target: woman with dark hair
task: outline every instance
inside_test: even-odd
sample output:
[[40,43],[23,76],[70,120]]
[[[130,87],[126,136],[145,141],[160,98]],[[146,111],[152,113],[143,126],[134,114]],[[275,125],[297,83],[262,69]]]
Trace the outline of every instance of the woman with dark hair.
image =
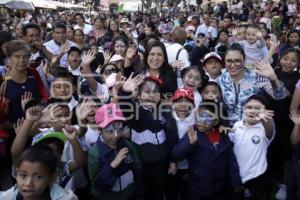
[[296,84],[300,78],[300,75],[296,69],[299,67],[300,59],[300,55],[298,50],[294,48],[289,48],[284,50],[279,59],[278,69],[275,71],[277,75],[279,80],[283,82],[290,95],[283,99],[279,100],[274,100],[272,103],[272,110],[274,110],[274,121],[276,125],[276,134],[272,143],[270,147],[269,167],[269,171],[271,176],[276,183],[280,183],[279,187],[282,188],[286,187],[288,180],[288,176],[289,172],[288,170],[291,159],[291,150],[290,133],[292,133],[293,127],[294,125],[289,116],[290,114],[289,108],[291,103],[292,97],[294,93]]
[[110,20],[108,24],[107,34],[106,32],[105,36],[109,36],[111,42],[114,37],[122,35],[122,36],[126,37],[125,33],[124,32],[119,30],[119,26],[117,22],[118,21],[112,20]]
[[91,36],[95,37],[97,46],[101,45],[100,44],[100,41],[101,39],[104,35],[105,26],[103,22],[104,20],[101,18],[96,18],[94,22],[94,26],[90,34]]
[[169,99],[173,94],[178,87],[177,86],[177,77],[171,66],[169,65],[168,60],[167,53],[164,44],[159,41],[152,41],[146,48],[146,50],[144,56],[143,63],[144,67],[139,67],[134,69],[133,65],[132,67],[124,68],[124,74],[129,75],[133,70],[136,74],[141,73],[142,73],[146,75],[146,76],[150,76],[158,78],[162,80],[162,85],[160,88],[160,93],[162,94],[162,98],[165,100]]
[[225,66],[227,71],[221,75],[217,81],[221,88],[224,102],[228,111],[228,116],[230,120],[230,124],[233,125],[237,121],[241,120],[243,115],[243,107],[245,103],[250,96],[264,92],[268,94],[275,99],[284,99],[288,93],[282,82],[278,80],[277,76],[272,68],[269,63],[260,62],[256,64],[256,71],[252,70],[245,67],[245,53],[240,45],[235,44],[228,48],[225,54]]
[[300,35],[299,31],[295,30],[291,30],[293,31],[289,31],[286,37],[286,39],[285,43],[281,45],[280,50],[280,54],[282,54],[284,50],[288,48],[293,47],[300,50],[300,42],[299,44]]

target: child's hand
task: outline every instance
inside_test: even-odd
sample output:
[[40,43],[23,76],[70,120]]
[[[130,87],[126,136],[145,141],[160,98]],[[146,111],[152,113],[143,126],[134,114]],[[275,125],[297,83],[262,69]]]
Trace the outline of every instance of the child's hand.
[[134,56],[135,55],[137,50],[137,46],[135,45],[131,45],[127,50],[126,55],[126,59],[131,60]]
[[60,47],[60,54],[63,55],[69,51],[70,47],[70,45],[68,41],[65,41]]
[[76,114],[79,124],[81,124],[86,125],[87,123],[87,116],[88,116],[90,112],[92,112],[94,104],[94,102],[89,98],[84,98],[83,102],[78,106],[77,106],[76,110]]
[[226,135],[230,133],[228,132],[234,132],[234,129],[233,129],[229,127],[227,127],[220,125],[219,128],[219,132],[222,133],[226,134]]
[[108,49],[106,50],[105,50],[103,55],[104,57],[105,63],[108,63],[111,58],[112,55],[111,54],[110,50]]
[[96,52],[95,52],[91,50],[89,50],[89,51],[83,54],[82,59],[81,65],[84,66],[89,66],[91,62],[95,59]]
[[168,174],[175,175],[177,171],[178,167],[177,169],[177,163],[171,162],[169,165]]
[[21,105],[24,112],[25,108],[25,107],[28,102],[33,99],[32,95],[33,96],[31,92],[25,92],[25,93],[21,95]]
[[73,141],[76,140],[77,132],[77,130],[73,127],[69,125],[64,125],[66,126],[62,129],[64,134],[69,141]]
[[42,114],[42,108],[39,106],[33,106],[29,108],[28,108],[26,112],[26,120],[29,120],[34,122],[39,120],[41,118]]
[[270,41],[271,47],[270,45],[270,49],[276,50],[280,45],[280,41],[278,41],[275,39],[271,39]]
[[274,115],[274,111],[265,109],[264,107],[258,115],[258,117],[261,121],[262,120],[266,122],[270,120],[271,120]]
[[187,133],[188,134],[189,142],[190,144],[194,145],[197,141],[197,131],[194,130],[193,126],[189,126]]
[[267,62],[267,63],[262,61],[255,63],[255,72],[260,75],[267,77],[270,81],[274,81],[277,80],[277,77],[274,70],[271,65]]
[[43,124],[47,124],[51,126],[51,124],[55,123],[59,120],[55,117],[58,115],[62,113],[62,111],[60,107],[57,105],[51,104],[49,105],[42,111],[42,115],[39,121]]
[[300,114],[293,112],[292,112],[289,117],[290,117],[290,118],[294,123],[294,124],[299,126],[300,124]]
[[14,123],[13,126],[14,130],[16,134],[20,131],[20,127],[22,126],[24,122],[24,118],[21,118],[17,120],[17,123]]
[[256,32],[256,35],[258,39],[262,39],[263,37],[263,35],[261,31],[257,31],[259,32]]
[[133,79],[133,73],[131,73],[130,77],[126,80],[124,84],[122,89],[124,90],[122,91],[129,92],[134,92],[138,86],[142,83],[143,83],[144,79],[144,76],[140,74],[136,76]]
[[115,158],[111,163],[111,167],[114,168],[118,167],[120,164],[124,159],[127,155],[129,151],[128,148],[125,147],[121,149],[118,153]]

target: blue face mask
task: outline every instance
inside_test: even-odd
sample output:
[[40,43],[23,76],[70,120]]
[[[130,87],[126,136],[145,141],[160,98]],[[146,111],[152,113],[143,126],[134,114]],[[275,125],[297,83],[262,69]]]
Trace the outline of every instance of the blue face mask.
[[201,124],[210,125],[216,121],[216,118],[212,116],[206,112],[197,112],[196,115],[196,122]]

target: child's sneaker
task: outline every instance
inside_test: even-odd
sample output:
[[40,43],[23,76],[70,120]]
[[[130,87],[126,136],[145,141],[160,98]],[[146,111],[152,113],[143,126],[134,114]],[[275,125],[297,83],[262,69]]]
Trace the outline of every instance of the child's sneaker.
[[287,186],[284,184],[280,184],[279,187],[279,189],[276,194],[275,197],[276,200],[285,200],[287,196]]

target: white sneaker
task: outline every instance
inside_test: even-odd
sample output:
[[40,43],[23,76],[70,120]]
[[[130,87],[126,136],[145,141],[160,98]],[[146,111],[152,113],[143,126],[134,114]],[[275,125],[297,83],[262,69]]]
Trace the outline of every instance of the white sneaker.
[[279,189],[276,194],[275,197],[276,200],[285,200],[287,196],[287,186],[284,184],[280,184],[279,187]]

